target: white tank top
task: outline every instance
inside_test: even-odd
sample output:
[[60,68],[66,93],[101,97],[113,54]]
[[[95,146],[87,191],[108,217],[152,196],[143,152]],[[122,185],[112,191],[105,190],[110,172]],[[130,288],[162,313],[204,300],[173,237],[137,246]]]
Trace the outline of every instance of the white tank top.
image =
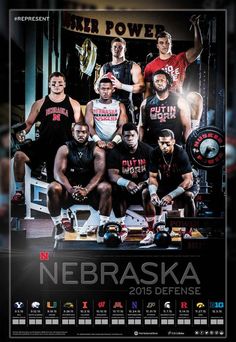
[[120,113],[120,102],[116,100],[112,99],[112,102],[109,104],[105,104],[100,102],[99,99],[94,99],[96,100],[92,100],[93,106],[93,113],[96,133],[102,141],[110,141],[112,138],[114,134],[117,129],[117,123],[119,119]]

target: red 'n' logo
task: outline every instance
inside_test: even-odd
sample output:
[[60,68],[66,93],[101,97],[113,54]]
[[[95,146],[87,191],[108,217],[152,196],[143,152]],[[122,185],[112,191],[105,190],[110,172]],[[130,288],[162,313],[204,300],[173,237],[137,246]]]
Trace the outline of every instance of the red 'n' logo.
[[49,252],[41,251],[40,254],[40,259],[41,261],[45,261],[49,260]]
[[55,114],[54,112],[53,117],[53,121],[61,121],[60,118],[60,114]]

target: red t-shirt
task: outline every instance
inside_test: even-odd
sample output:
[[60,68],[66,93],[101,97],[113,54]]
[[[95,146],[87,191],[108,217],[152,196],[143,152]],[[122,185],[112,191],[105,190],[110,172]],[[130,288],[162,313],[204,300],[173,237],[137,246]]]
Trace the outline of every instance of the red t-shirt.
[[147,64],[144,70],[144,77],[146,82],[151,82],[153,73],[156,71],[161,69],[165,71],[171,75],[173,79],[173,83],[170,89],[171,90],[177,92],[182,92],[183,83],[185,78],[186,70],[187,66],[190,64],[187,60],[186,56],[186,52],[182,52],[176,55],[172,53],[171,57],[165,60],[160,59],[160,57],[155,58],[154,60]]

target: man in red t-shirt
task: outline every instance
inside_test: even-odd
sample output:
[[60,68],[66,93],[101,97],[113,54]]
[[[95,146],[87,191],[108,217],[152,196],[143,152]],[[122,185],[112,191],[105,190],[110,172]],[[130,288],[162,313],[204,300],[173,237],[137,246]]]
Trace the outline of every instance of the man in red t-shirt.
[[[173,79],[173,83],[170,90],[175,92],[182,93],[183,91],[183,85],[185,77],[186,69],[188,65],[194,62],[202,51],[202,37],[199,25],[199,16],[193,15],[190,20],[194,28],[194,46],[186,51],[180,53],[176,55],[172,53],[172,40],[171,36],[168,32],[164,31],[157,35],[157,48],[159,51],[159,56],[152,61],[146,65],[144,72],[144,76],[146,84],[145,98],[152,95],[151,84],[152,76],[154,72],[160,69],[164,70],[171,75]],[[199,93],[195,92],[191,92],[187,94],[186,98],[191,108],[191,112],[192,128],[197,128],[199,124],[201,118],[203,106],[203,101],[202,97]]]

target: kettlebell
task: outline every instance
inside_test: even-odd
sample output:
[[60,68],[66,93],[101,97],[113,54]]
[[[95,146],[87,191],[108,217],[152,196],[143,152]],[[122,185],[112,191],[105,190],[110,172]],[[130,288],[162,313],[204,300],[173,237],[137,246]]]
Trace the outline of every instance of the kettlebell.
[[156,233],[154,237],[154,242],[158,247],[163,248],[168,248],[171,242],[171,238],[170,234],[166,231],[160,231]]
[[160,221],[156,223],[155,224],[153,227],[154,232],[156,233],[160,231],[168,231],[169,233],[169,228],[166,227],[166,225],[165,221]]
[[104,226],[104,243],[109,247],[117,247],[121,242],[121,240],[119,234],[121,231],[121,226],[119,223],[115,222],[107,222]]

